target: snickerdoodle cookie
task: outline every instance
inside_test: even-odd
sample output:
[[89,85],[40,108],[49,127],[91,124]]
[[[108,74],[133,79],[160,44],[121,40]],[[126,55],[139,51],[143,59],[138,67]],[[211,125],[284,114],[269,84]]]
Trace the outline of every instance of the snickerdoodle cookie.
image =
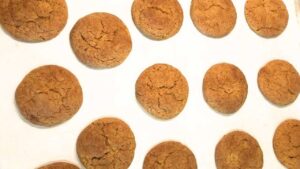
[[204,34],[211,37],[222,37],[230,33],[233,29],[235,25],[237,17],[236,11],[234,6],[231,0],[192,0],[190,15],[194,24],[199,31]]
[[113,118],[103,118],[97,120],[93,122],[84,129],[80,134],[77,140],[77,153],[82,164],[88,169],[125,169],[129,168],[134,156],[135,146],[136,146],[134,134],[126,123],[119,119]]
[[134,23],[143,34],[152,39],[161,40],[169,38],[173,36],[180,30],[183,20],[183,12],[181,6],[177,0],[134,0],[132,7],[132,15]]
[[132,47],[132,43],[130,34],[127,28],[123,22],[116,16],[108,13],[92,13],[78,20],[71,32],[70,37],[71,45],[75,54],[80,61],[88,66],[95,68],[109,68],[117,66],[124,62],[124,61],[128,56],[131,51]]
[[143,166],[143,169],[176,169],[174,168],[183,169],[197,169],[197,165],[195,157],[193,153],[189,148],[182,144],[178,142],[172,141],[166,141],[168,142],[164,142],[157,145],[149,151],[145,158]]
[[216,165],[217,169],[262,169],[263,167],[263,154],[261,149],[256,139],[247,133],[240,131],[234,131],[224,136],[217,145],[216,147],[215,154]]
[[36,68],[26,75],[19,85],[16,90],[15,97],[17,105],[23,117],[32,123],[37,125],[46,126],[52,126],[63,122],[69,119],[78,111],[81,106],[83,100],[83,96],[81,87],[77,79],[71,72],[64,68],[54,65],[47,65]]
[[283,32],[286,27],[288,23],[288,19],[289,17],[287,9],[283,1],[281,0],[248,0],[246,1],[245,10],[245,15],[249,26],[254,32],[263,37],[269,38],[278,36],[279,35]]
[[299,169],[300,167],[300,121],[295,119],[290,119],[283,122],[277,127],[273,140],[273,145],[275,153],[279,161],[286,167],[290,169]]
[[66,24],[68,16],[68,12],[67,7],[65,0],[0,0],[0,22],[5,30],[17,39],[24,41],[35,42],[45,41],[51,39],[55,37],[59,34]]
[[300,78],[299,74],[295,68],[289,63],[287,61],[281,60],[273,60],[269,62],[262,68],[261,68],[258,74],[258,85],[260,89],[260,90],[265,97],[267,99],[274,104],[280,106],[284,106],[293,103],[296,99],[300,91]]
[[229,114],[236,112],[242,106],[246,99],[248,91],[248,87],[246,79],[244,75],[241,70],[237,67],[231,64],[225,63],[221,63],[213,66],[209,69],[205,75],[203,82],[203,92],[204,98],[210,107],[217,111],[222,113]]
[[189,92],[188,84],[185,78],[178,69],[170,65],[164,64],[156,64],[149,67],[141,73],[136,83],[136,96],[139,103],[143,106],[145,110],[153,115],[158,118],[163,119],[169,119],[173,118],[179,114],[183,109],[187,101],[188,97],[188,90]]

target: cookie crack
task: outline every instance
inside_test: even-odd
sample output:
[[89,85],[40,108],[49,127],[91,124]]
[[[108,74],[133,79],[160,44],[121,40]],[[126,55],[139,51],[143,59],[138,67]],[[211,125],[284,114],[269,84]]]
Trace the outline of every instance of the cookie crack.
[[226,10],[226,8],[225,8],[221,5],[217,4],[213,4],[203,10],[201,11],[207,11],[215,7],[218,8],[223,9],[221,10]]
[[[146,8],[151,9],[158,11],[159,11],[164,14],[169,15],[173,14],[166,11],[159,7],[155,6],[150,6]],[[143,10],[142,9],[142,11],[143,11]]]

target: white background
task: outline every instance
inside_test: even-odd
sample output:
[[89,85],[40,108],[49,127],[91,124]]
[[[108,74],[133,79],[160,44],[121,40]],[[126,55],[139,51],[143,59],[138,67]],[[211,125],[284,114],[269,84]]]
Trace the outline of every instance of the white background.
[[[292,63],[300,72],[300,28],[297,22],[294,1],[290,0],[284,0],[289,12],[289,23],[284,33],[277,38],[271,39],[265,39],[258,36],[249,29],[244,16],[244,8],[245,0],[233,0],[238,16],[237,23],[233,31],[226,37],[219,39],[208,38],[197,31],[189,16],[190,0],[180,0],[184,13],[184,22],[180,32],[170,39],[163,41],[153,41],[143,36],[136,28],[131,18],[131,8],[132,0],[67,0],[69,12],[69,19],[65,28],[58,37],[50,41],[42,43],[25,43],[14,40],[1,29],[0,32],[0,169],[32,169],[49,162],[60,160],[66,160],[80,165],[76,152],[75,145],[77,137],[83,128],[98,118],[110,116],[121,118],[130,125],[135,135],[137,144],[135,156],[130,169],[137,169],[142,168],[144,157],[151,147],[164,140],[177,140],[187,145],[195,154],[199,169],[215,169],[214,153],[216,144],[223,135],[233,130],[240,129],[248,132],[257,139],[264,153],[264,169],[279,169],[283,168],[274,155],[272,145],[272,140],[275,129],[280,122],[288,118],[300,118],[300,101],[299,97],[292,105],[282,108],[276,107],[264,99],[257,86],[257,74],[260,68],[267,62],[276,58],[284,59]],[[70,120],[58,126],[51,128],[44,128],[33,126],[22,119],[15,105],[14,95],[16,87],[22,79],[30,70],[45,64],[56,64],[67,68],[77,76],[82,86],[84,94],[84,102],[79,112]],[[122,19],[128,27],[133,41],[133,49],[127,60],[121,65],[113,69],[101,70],[91,69],[80,63],[74,55],[69,45],[69,33],[72,27],[78,19],[92,12],[108,12],[116,15]],[[147,67],[156,63],[167,63],[179,68],[188,80],[190,89],[188,102],[183,112],[177,118],[167,121],[161,121],[156,119],[144,112],[135,99],[135,82],[141,72]],[[215,112],[204,101],[202,93],[202,81],[205,73],[210,66],[220,62],[226,62],[234,64],[243,71],[247,79],[249,88],[247,100],[241,109],[236,113],[230,116],[225,116]]]

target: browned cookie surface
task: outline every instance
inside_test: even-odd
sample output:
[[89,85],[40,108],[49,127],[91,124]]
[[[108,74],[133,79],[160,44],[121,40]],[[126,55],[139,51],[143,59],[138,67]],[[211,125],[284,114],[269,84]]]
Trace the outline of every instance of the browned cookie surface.
[[285,61],[281,60],[274,60],[269,62],[262,68],[261,69],[258,74],[258,84],[261,91],[264,96],[271,102],[279,106],[282,106],[290,104],[295,101],[300,91],[300,77],[296,69],[289,63]]
[[149,151],[145,158],[143,166],[143,169],[197,169],[197,165],[195,157],[192,151],[187,147],[178,142],[170,141],[166,142],[164,142],[157,145]]
[[36,42],[48,40],[53,38],[57,36],[61,31],[64,27],[67,21],[68,16],[68,12],[67,7],[65,0],[0,0],[0,21],[4,29],[8,32],[14,37],[18,39],[23,41]]
[[17,105],[23,117],[32,123],[37,125],[48,126],[52,126],[63,122],[69,119],[78,111],[81,106],[83,100],[83,96],[81,87],[76,77],[70,72],[64,68],[58,66],[52,65],[48,65],[36,68],[26,75],[19,85],[16,90],[15,96]]
[[103,118],[95,121],[86,127],[80,134],[77,140],[77,153],[82,164],[88,169],[127,169],[130,165],[133,159],[136,144],[134,135],[128,125],[124,122],[118,119],[114,118]]
[[283,165],[289,169],[299,169],[300,167],[300,120],[290,119],[281,123],[276,130],[273,140],[273,145],[275,153],[278,159]]
[[178,69],[166,64],[155,64],[146,69],[142,73],[139,77],[136,83],[136,95],[137,99],[146,111],[150,113],[156,117],[162,119],[170,119],[178,115],[183,109],[187,101],[188,97],[188,84],[185,78]]
[[240,131],[234,131],[224,136],[220,141],[216,147],[215,155],[216,165],[217,169],[262,169],[263,167],[263,154],[261,149],[257,141],[250,135],[244,132]]
[[71,32],[70,37],[72,47],[75,54],[81,62],[91,67],[98,68],[107,68],[114,67],[121,64],[128,56],[131,51],[132,47],[132,43],[130,34],[127,28],[123,22],[117,17],[111,14],[107,13],[92,13],[78,20]]
[[248,88],[246,80],[243,74],[239,68],[231,64],[225,63],[221,63],[213,66],[209,69],[205,75],[203,82],[203,91],[204,97],[209,106],[215,110],[219,112],[228,114],[236,112],[242,106],[245,101],[247,96]]
[[269,38],[271,37],[275,37],[279,35],[283,32],[287,25],[289,16],[288,17],[288,12],[284,3],[282,0],[247,0],[245,7],[245,13],[246,19],[250,28],[259,35],[265,37]]
[[183,12],[181,7],[177,0],[134,0],[132,7],[132,15],[134,23],[143,34],[152,39],[161,40],[169,38],[174,35],[180,30],[183,20]]
[[231,0],[192,0],[191,10],[190,12],[192,20],[197,29],[204,34],[208,36],[215,37],[222,37],[230,33],[234,27],[235,25],[237,16],[235,8]]
[[79,167],[78,167],[73,164],[68,163],[64,162],[55,162],[57,163],[53,163],[39,167],[38,169],[79,169]]

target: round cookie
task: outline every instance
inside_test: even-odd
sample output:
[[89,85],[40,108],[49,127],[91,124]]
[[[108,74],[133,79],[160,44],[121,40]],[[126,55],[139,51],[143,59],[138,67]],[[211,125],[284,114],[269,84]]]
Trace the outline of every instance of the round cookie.
[[149,151],[145,158],[143,166],[143,169],[171,169],[175,168],[182,169],[197,169],[197,165],[195,157],[193,153],[189,148],[182,144],[178,142],[170,141],[166,142],[164,142],[157,145]]
[[192,0],[191,8],[190,13],[192,20],[196,28],[202,33],[208,36],[218,38],[218,37],[222,37],[230,33],[233,29],[236,23],[237,16],[235,8],[231,0]]
[[71,45],[75,54],[80,61],[88,66],[96,68],[109,68],[114,67],[121,64],[128,56],[131,51],[132,47],[132,43],[130,34],[127,28],[123,22],[116,16],[108,13],[92,13],[78,20],[71,32],[70,37]]
[[281,123],[276,130],[273,140],[273,145],[275,153],[279,161],[286,167],[290,169],[299,169],[300,167],[300,120],[290,119]]
[[284,3],[282,0],[248,0],[246,1],[245,10],[245,16],[249,26],[254,32],[263,37],[270,38],[275,37],[279,35],[283,32],[287,25],[289,16],[288,17],[288,12]]
[[210,107],[219,112],[227,114],[230,114],[238,111],[245,101],[247,96],[248,91],[248,87],[247,82],[244,75],[239,68],[231,64],[225,63],[221,63],[213,66],[206,72],[203,82],[203,92],[204,98]]
[[146,111],[150,113],[156,117],[162,119],[169,119],[173,118],[179,114],[183,109],[187,101],[188,97],[188,90],[189,92],[188,84],[185,78],[179,70],[170,65],[164,64],[156,64],[151,66],[142,72],[138,79],[136,83],[136,95],[137,99]]
[[162,40],[167,39],[175,35],[180,29],[182,25],[183,19],[183,12],[181,6],[177,0],[134,0],[132,7],[132,17],[135,24],[142,33],[146,36],[152,39],[157,40]]
[[19,109],[24,118],[34,124],[44,126],[51,126],[56,125],[65,121],[69,119],[78,111],[81,106],[83,100],[83,96],[81,87],[76,77],[69,71],[64,68],[54,65],[45,65],[37,68],[28,73],[17,87],[15,95],[16,102]]
[[118,119],[114,118],[103,118],[95,121],[86,127],[80,134],[77,140],[77,153],[82,164],[88,169],[114,169],[112,168],[121,169],[127,169],[130,165],[133,159],[136,145],[134,135],[128,125],[124,122]]
[[258,74],[258,85],[260,89],[260,90],[265,97],[267,99],[274,104],[280,106],[284,106],[293,103],[296,99],[300,91],[300,77],[296,69],[289,63],[285,61],[281,60],[274,60],[269,62],[262,68],[261,68]]
[[33,42],[39,42],[49,40],[55,37],[59,34],[66,24],[68,16],[68,12],[67,7],[65,0],[9,0],[0,0],[0,22],[5,30],[17,39],[24,41]]
[[240,131],[234,131],[224,136],[217,145],[216,148],[215,153],[215,157],[216,165],[217,169],[262,169],[263,167],[263,154],[261,149],[257,141],[252,136],[247,133]]
[[76,166],[76,165],[64,162],[56,162],[54,163],[53,163],[39,167],[38,169],[78,169],[80,168]]

